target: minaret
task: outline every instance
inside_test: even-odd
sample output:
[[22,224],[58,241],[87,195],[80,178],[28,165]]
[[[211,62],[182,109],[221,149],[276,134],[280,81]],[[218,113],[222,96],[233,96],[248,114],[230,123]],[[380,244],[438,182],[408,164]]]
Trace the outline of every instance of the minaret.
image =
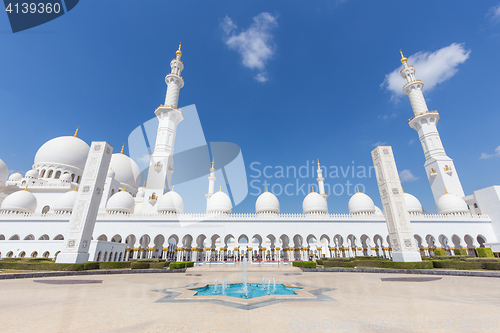
[[447,191],[460,197],[464,197],[464,193],[452,159],[447,156],[442,143],[436,126],[440,117],[438,111],[429,111],[422,93],[422,89],[424,85],[422,81],[415,78],[415,70],[413,66],[408,66],[407,59],[400,50],[403,67],[399,74],[407,81],[403,88],[404,93],[408,95],[414,114],[414,115],[408,122],[411,128],[415,129],[418,133],[422,145],[426,160],[424,165],[433,194],[436,203],[441,196]]
[[317,162],[318,167],[317,171],[318,177],[316,180],[318,181],[318,184],[319,194],[325,198],[325,200],[327,200],[329,196],[328,194],[325,194],[324,183],[324,179],[325,179],[322,175],[322,170],[320,167],[320,163],[318,158],[318,164]]
[[216,169],[214,167],[214,159],[212,162],[212,166],[210,169],[210,175],[208,178],[209,182],[209,186],[208,193],[205,195],[208,200],[214,193],[215,181],[216,180],[215,173]]
[[[176,130],[177,126],[184,118],[182,111],[177,108],[180,90],[184,85],[184,81],[181,75],[184,66],[182,60],[181,44],[179,44],[179,48],[176,52],[176,57],[170,62],[171,72],[165,77],[165,81],[168,87],[166,93],[165,104],[160,106],[154,111],[159,121],[154,151],[151,158],[145,192],[145,197],[156,197],[160,196],[170,189],[171,179],[174,170],[173,165],[173,159]],[[149,200],[152,206],[157,200]]]

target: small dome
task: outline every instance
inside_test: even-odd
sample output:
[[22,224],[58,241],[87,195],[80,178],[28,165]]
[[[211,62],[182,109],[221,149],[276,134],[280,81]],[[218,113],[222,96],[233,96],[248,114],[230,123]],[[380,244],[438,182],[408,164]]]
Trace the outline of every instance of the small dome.
[[220,191],[215,193],[209,198],[209,199],[207,203],[207,212],[210,213],[216,213],[220,212],[225,213],[231,213],[232,209],[232,205],[231,201],[229,197],[225,192]]
[[60,179],[63,181],[67,182],[71,182],[72,179],[70,174],[68,173],[63,173],[65,174],[61,175]]
[[0,210],[5,211],[12,211],[26,213],[34,213],[37,206],[37,202],[36,198],[33,194],[26,190],[21,190],[13,193],[7,196],[3,201],[1,205]]
[[72,136],[64,136],[62,137],[58,137],[48,141],[40,147],[36,154],[34,162],[35,165],[46,164],[51,164],[69,166],[84,170],[85,165],[88,154],[90,148],[89,145],[79,138]]
[[23,177],[18,171],[17,173],[13,173],[12,176],[11,174],[8,180],[11,181],[20,181],[24,178]]
[[303,214],[313,214],[315,213],[328,214],[328,207],[326,199],[319,194],[315,192],[311,192],[304,198],[302,206],[303,210]]
[[144,187],[140,187],[136,196],[136,197],[141,198],[143,198],[145,196],[145,192]]
[[272,193],[268,191],[266,191],[260,195],[256,201],[255,208],[257,214],[262,213],[274,213],[279,214],[280,210],[280,206],[278,198]]
[[138,215],[141,214],[142,214],[143,210],[143,203],[139,203],[135,205],[134,214]]
[[34,170],[30,170],[25,173],[25,178],[36,179],[40,178],[39,177],[39,175],[38,171]]
[[126,155],[121,153],[113,154],[109,166],[115,174],[114,178],[121,183],[132,186],[137,189],[140,186],[141,178],[140,170],[136,162]]
[[56,202],[53,207],[53,210],[57,212],[72,212],[76,199],[78,193],[76,190],[72,190],[67,192],[60,196],[58,200]]
[[114,178],[115,178],[115,173],[111,168],[108,170],[107,177]]
[[158,201],[156,205],[158,212],[167,212],[181,214],[183,213],[183,208],[184,206],[182,197],[178,193],[174,191],[169,191],[162,196]]
[[375,206],[375,211],[374,215],[377,216],[384,216],[383,212],[379,207]]
[[9,172],[7,166],[4,161],[0,159],[0,184],[4,183],[7,181]]
[[374,214],[376,210],[375,211],[375,206],[373,200],[369,196],[364,193],[358,192],[353,195],[350,199],[348,203],[349,214]]
[[403,195],[404,195],[405,202],[407,207],[408,213],[412,214],[416,214],[424,212],[421,204],[419,200],[414,196],[410,194],[405,192]]
[[134,213],[135,203],[134,199],[131,194],[125,191],[121,191],[116,193],[110,197],[107,203],[106,208],[108,212]]
[[469,212],[468,207],[465,201],[461,198],[454,194],[446,193],[439,198],[437,202],[437,207],[439,214],[461,214]]

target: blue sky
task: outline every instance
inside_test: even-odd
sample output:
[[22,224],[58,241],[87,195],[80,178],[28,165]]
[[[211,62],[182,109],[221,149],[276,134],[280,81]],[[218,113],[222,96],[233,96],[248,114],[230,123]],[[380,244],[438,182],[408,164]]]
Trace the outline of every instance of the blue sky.
[[[500,53],[500,1],[422,1],[409,3],[401,1],[291,1],[281,2],[259,1],[181,1],[175,2],[153,1],[145,2],[109,1],[82,1],[68,14],[36,28],[12,35],[6,14],[0,14],[1,65],[0,74],[0,157],[13,171],[30,169],[37,149],[51,138],[72,134],[80,125],[79,137],[86,141],[106,140],[119,151],[133,129],[152,118],[154,109],[164,101],[166,88],[164,81],[179,41],[182,41],[185,86],[181,91],[179,106],[196,105],[207,142],[236,142],[241,148],[249,179],[263,190],[265,179],[277,191],[289,183],[292,196],[279,195],[283,213],[301,213],[302,191],[296,191],[296,184],[315,184],[315,177],[266,178],[253,169],[278,171],[278,166],[298,168],[319,159],[326,168],[371,167],[370,151],[378,144],[392,145],[405,190],[418,197],[427,211],[435,212],[435,205],[423,166],[424,157],[417,133],[406,124],[412,113],[409,102],[392,72],[400,67],[399,48],[415,64],[416,74],[426,85],[424,92],[429,109],[440,111],[438,128],[447,153],[453,159],[466,194],[487,186],[500,185],[500,151],[498,74],[500,65],[496,55]],[[330,213],[347,213],[347,202],[355,187],[345,183],[361,184],[379,207],[380,200],[375,178],[343,177],[327,178],[325,182],[343,193],[329,197]],[[253,213],[257,190],[250,185],[250,195],[233,211]]]

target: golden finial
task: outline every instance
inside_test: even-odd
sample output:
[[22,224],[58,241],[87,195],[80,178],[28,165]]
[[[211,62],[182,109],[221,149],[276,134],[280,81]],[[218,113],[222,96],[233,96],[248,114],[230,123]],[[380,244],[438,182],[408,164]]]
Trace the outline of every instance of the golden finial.
[[212,166],[213,168],[214,166],[214,159],[213,157]]
[[320,163],[318,158],[318,164],[317,162],[318,167],[320,167]]
[[268,190],[268,186],[266,186],[266,192],[270,192]]
[[181,47],[181,41],[179,44],[179,47],[177,51],[176,52],[176,56],[177,54],[180,58],[182,56]]
[[77,137],[78,132],[79,128],[78,126],[74,134],[74,137]]
[[357,189],[357,193],[360,193],[359,188],[358,186]]
[[27,182],[25,189],[23,190],[28,191],[28,187],[29,185]]
[[407,58],[405,57],[404,56],[401,49],[400,50],[401,58],[401,62],[402,64],[406,62],[407,62]]
[[143,186],[144,188],[146,184],[146,181],[144,181]]
[[170,191],[175,192],[174,188],[176,186],[174,185],[173,185],[172,188],[172,190]]
[[120,154],[121,153],[122,155],[124,150],[125,144],[126,143],[123,143],[121,150]]
[[312,188],[312,191],[310,192],[314,193],[315,192],[314,189],[314,185]]
[[75,185],[74,191],[77,191],[78,185]]
[[124,185],[123,191],[126,191],[126,185]]
[[445,187],[445,194],[449,194],[449,193]]
[[219,188],[219,192],[222,192],[222,184]]

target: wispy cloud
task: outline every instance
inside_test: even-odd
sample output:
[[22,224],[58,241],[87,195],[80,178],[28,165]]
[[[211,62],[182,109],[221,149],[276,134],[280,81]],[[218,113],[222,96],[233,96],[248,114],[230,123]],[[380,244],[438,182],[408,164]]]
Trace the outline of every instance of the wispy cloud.
[[[415,66],[416,77],[424,82],[426,91],[430,91],[437,85],[449,79],[458,72],[457,66],[467,60],[470,54],[470,50],[465,49],[464,43],[453,43],[434,52],[425,52],[421,51],[408,57],[408,64]],[[404,94],[402,90],[405,81],[400,74],[400,66],[386,76],[381,86],[393,94],[391,99],[397,102],[399,98]]]
[[415,139],[410,139],[409,141],[409,145],[412,145],[415,141]]
[[500,3],[499,5],[491,7],[488,12],[486,16],[490,16],[492,19],[496,20],[500,20]]
[[495,157],[500,157],[500,147],[499,145],[496,149],[495,147],[495,152],[492,154],[484,153],[484,152],[480,155],[479,159],[489,159]]
[[251,69],[256,69],[260,72],[254,78],[260,82],[264,82],[268,81],[268,77],[266,67],[268,60],[271,59],[275,52],[275,45],[273,41],[274,37],[271,32],[277,25],[277,17],[265,12],[263,12],[253,18],[253,23],[247,29],[237,33],[237,27],[230,17],[226,16],[221,24],[224,34],[224,41],[229,48],[238,52],[242,57],[242,64]]
[[386,144],[386,141],[378,141],[372,144],[372,145],[376,147],[378,146],[382,146]]
[[420,178],[415,176],[414,176],[410,170],[407,169],[403,170],[398,174],[402,183],[405,182],[410,182],[415,181]]

